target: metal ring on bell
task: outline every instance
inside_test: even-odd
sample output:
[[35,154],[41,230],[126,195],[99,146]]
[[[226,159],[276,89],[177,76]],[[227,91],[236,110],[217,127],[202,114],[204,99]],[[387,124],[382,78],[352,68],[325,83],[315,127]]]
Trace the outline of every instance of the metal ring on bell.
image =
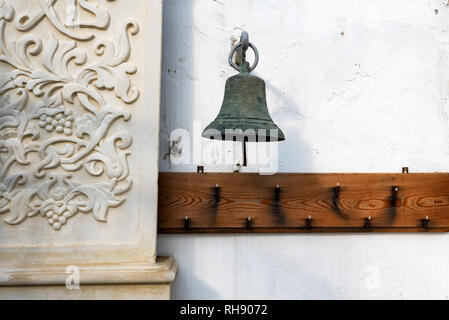
[[[235,51],[240,47],[244,45],[242,44],[244,43],[240,42],[233,46],[229,56],[228,61],[231,66],[238,71],[240,71],[240,69],[233,60],[233,58]],[[255,59],[253,64],[250,68],[250,71],[252,71],[257,67],[259,60],[259,56],[257,48],[250,42],[248,42],[248,46],[252,48],[253,50],[255,55]]]

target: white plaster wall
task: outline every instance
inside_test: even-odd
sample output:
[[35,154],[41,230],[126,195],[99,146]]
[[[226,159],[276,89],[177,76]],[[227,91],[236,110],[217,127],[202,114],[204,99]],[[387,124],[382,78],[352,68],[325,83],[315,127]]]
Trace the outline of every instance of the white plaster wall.
[[[162,91],[160,171],[195,171],[197,163],[170,165],[164,154],[168,151],[169,135],[172,130],[183,127],[193,133],[193,120],[200,121],[203,128],[217,115],[220,106],[226,78],[236,73],[226,64],[232,37],[238,37],[242,29],[248,31],[252,42],[259,48],[261,62],[254,73],[266,80],[268,105],[273,119],[283,129],[287,140],[279,144],[279,172],[400,172],[402,166],[409,166],[412,172],[449,171],[449,129],[448,118],[449,102],[449,6],[444,0],[279,0],[165,0],[164,5],[164,41]],[[291,298],[295,299],[334,298],[426,298],[449,299],[449,234],[381,234],[371,235],[351,234],[344,235],[227,235],[159,236],[158,249],[160,255],[173,255],[181,266],[174,288],[175,298],[264,299]],[[213,162],[205,167],[207,171],[232,171],[232,165],[212,164],[221,158],[218,144],[203,160]],[[229,144],[224,154],[233,154]],[[257,171],[258,167],[252,166],[246,171]],[[183,145],[183,153],[189,151],[188,145]]]

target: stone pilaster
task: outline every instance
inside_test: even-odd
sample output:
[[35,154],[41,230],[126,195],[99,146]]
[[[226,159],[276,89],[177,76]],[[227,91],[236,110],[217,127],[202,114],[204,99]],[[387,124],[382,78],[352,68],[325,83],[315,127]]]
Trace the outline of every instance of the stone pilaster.
[[156,259],[158,149],[162,11],[162,0],[38,0],[0,0],[0,298],[168,298],[170,285],[176,273],[176,264],[169,258]]

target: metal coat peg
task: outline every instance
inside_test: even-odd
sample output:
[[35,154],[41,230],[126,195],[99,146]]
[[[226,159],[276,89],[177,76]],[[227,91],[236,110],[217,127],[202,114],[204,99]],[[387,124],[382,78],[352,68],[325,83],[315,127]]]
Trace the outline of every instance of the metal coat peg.
[[334,187],[335,198],[338,199],[340,195],[341,189],[339,182],[337,182],[337,184],[335,188]]
[[214,195],[215,205],[217,205],[220,200],[220,188],[218,184],[217,183],[214,189]]
[[341,188],[339,183],[338,181],[336,187],[334,187],[334,196],[332,200],[334,207],[338,214],[339,210],[340,211],[338,203],[339,196],[340,198]]
[[309,216],[308,217],[306,220],[306,228],[307,230],[311,230],[312,228],[312,218],[313,217]]
[[249,217],[246,219],[246,227],[247,229],[251,229],[252,227],[252,219],[253,218]]
[[275,190],[275,200],[278,201],[280,200],[280,188],[279,184],[277,184]]
[[185,229],[189,229],[190,220],[188,216],[186,216],[184,220],[184,227]]
[[371,227],[371,216],[367,216],[369,217],[365,218],[365,227],[366,229],[370,229]]
[[421,221],[422,222],[422,226],[424,229],[428,229],[429,227],[429,218],[427,215],[424,220],[423,218]]
[[400,187],[394,186],[392,188],[392,200],[391,205],[392,207],[396,207],[397,206],[396,203],[398,198],[398,194],[399,188]]

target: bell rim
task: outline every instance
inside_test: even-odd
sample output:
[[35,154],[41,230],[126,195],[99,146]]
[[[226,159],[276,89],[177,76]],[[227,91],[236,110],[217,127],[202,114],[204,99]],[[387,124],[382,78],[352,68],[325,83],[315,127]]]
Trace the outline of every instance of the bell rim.
[[[205,138],[214,140],[237,141],[242,141],[247,137],[249,142],[270,142],[283,141],[285,140],[285,136],[282,130],[272,121],[257,119],[250,119],[254,122],[246,123],[242,126],[241,122],[232,123],[231,119],[239,119],[230,117],[228,118],[224,118],[216,119],[205,128],[202,133],[202,137]],[[269,134],[271,130],[276,130],[277,134],[273,135]],[[264,130],[264,133],[260,134],[260,130]],[[214,132],[207,132],[210,130],[214,130]],[[253,132],[248,132],[248,130],[253,130]]]

